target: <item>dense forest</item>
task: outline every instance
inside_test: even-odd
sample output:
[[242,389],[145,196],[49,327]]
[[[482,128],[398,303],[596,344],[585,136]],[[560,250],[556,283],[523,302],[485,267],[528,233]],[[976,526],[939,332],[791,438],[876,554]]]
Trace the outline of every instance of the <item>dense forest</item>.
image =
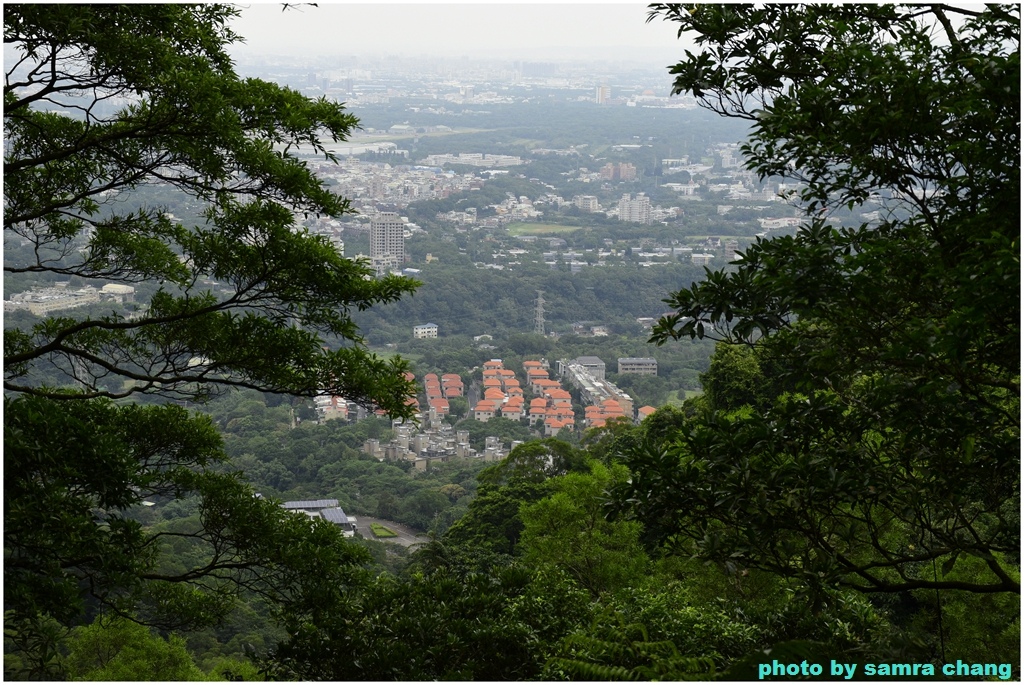
[[[428,232],[409,247],[440,256],[415,278],[375,273],[294,224],[296,214],[342,216],[349,206],[289,151],[300,145],[350,138],[359,121],[340,104],[236,73],[227,52],[238,8],[221,5],[22,5],[5,6],[5,43],[20,57],[7,67],[5,94],[5,287],[105,281],[137,285],[136,301],[39,317],[20,311],[4,321],[4,669],[8,680],[742,680],[810,677],[1020,680],[1019,6],[875,5],[652,5],[653,14],[691,32],[700,49],[672,67],[673,87],[729,123],[716,130],[708,113],[556,108],[547,96],[524,105],[553,123],[545,144],[606,146],[640,123],[653,144],[687,121],[696,154],[718,135],[746,135],[745,164],[754,174],[799,182],[800,229],[744,243],[741,259],[704,270],[683,262],[642,268],[630,258],[577,271],[523,263],[512,269],[478,268],[515,237]],[[518,371],[526,360],[581,357],[656,356],[658,377],[608,375],[657,412],[543,439],[522,421],[469,419],[466,399],[444,421],[479,450],[489,437],[514,447],[501,459],[378,460],[362,449],[419,420],[412,404],[421,374],[455,372],[472,386],[483,362],[496,356]],[[523,153],[539,138],[509,107],[486,114],[488,151]],[[282,507],[286,500],[334,500],[366,533]],[[312,404],[318,396],[344,397],[369,410],[363,420],[321,420]],[[625,228],[594,220],[572,239],[622,241]],[[555,336],[532,333],[531,314],[538,289]],[[443,329],[439,339],[412,340],[410,326],[430,320]],[[718,221],[705,206],[688,236]],[[843,221],[868,208],[880,210],[873,223]],[[507,192],[528,178],[504,180],[487,192]],[[427,137],[412,142],[415,157],[435,148]],[[586,323],[606,325],[608,336],[582,335]],[[135,104],[116,110],[102,102],[121,97]],[[179,225],[168,211],[205,222]]]

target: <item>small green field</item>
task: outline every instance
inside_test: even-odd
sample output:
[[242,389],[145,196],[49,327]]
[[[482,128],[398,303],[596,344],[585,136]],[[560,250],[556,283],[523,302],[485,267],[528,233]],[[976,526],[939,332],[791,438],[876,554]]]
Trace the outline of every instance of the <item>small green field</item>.
[[568,233],[580,230],[584,227],[536,223],[514,222],[508,225],[509,234],[513,236]]
[[682,405],[683,401],[702,394],[702,391],[696,390],[685,390],[677,391],[679,390],[671,392],[667,399],[666,404],[677,406]]
[[370,529],[376,537],[385,538],[399,537],[396,533],[379,523],[370,523]]

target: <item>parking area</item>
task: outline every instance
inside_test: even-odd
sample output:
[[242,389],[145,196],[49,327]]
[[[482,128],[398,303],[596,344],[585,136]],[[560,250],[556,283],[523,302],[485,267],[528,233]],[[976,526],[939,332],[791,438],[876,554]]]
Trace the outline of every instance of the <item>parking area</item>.
[[[387,520],[364,516],[357,516],[356,530],[363,538],[395,543],[408,547],[429,542],[429,537],[402,524]],[[397,534],[395,538],[380,538],[374,535],[370,529],[370,523],[378,523],[385,526]]]

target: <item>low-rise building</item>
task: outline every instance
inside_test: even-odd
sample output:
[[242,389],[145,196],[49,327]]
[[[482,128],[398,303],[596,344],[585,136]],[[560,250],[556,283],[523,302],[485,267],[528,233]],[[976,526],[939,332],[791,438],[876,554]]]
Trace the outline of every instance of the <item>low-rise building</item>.
[[431,323],[419,325],[413,327],[413,334],[415,339],[434,338],[438,338],[438,328],[437,324]]
[[648,375],[657,376],[658,372],[658,363],[656,359],[652,358],[618,358],[618,374],[625,374]]

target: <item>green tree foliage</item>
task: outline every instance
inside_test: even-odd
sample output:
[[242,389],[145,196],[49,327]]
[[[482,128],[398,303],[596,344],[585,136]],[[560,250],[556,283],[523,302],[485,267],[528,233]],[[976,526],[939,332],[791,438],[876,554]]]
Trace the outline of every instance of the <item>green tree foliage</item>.
[[531,441],[518,446],[503,460],[486,468],[478,474],[478,480],[483,484],[499,485],[521,481],[525,482],[540,483],[551,477],[575,471],[586,471],[587,467],[585,455],[564,441],[553,438]]
[[644,578],[650,562],[638,540],[640,524],[634,521],[606,521],[602,505],[604,492],[614,481],[628,476],[627,470],[620,465],[610,469],[599,463],[591,463],[589,473],[570,473],[551,479],[552,494],[533,504],[524,504],[520,514],[524,527],[520,543],[522,559],[530,565],[551,564],[563,570],[581,586],[596,596],[633,584]]
[[720,411],[732,411],[744,406],[760,408],[770,405],[774,398],[768,386],[769,382],[762,370],[756,353],[764,348],[759,347],[752,349],[740,346],[718,345],[712,355],[708,371],[700,375],[700,382],[704,390],[700,400],[710,409]]
[[573,633],[560,643],[558,652],[545,665],[546,679],[565,679],[595,681],[618,680],[632,681],[689,680],[708,680],[714,677],[714,662],[709,658],[698,658],[681,656],[675,644],[670,641],[651,641],[646,628],[641,624],[619,625],[597,625],[592,634]]
[[149,628],[123,619],[99,619],[91,625],[75,628],[68,641],[69,654],[66,658],[68,675],[74,680],[124,681],[199,681],[209,679],[195,664],[182,639],[174,634],[166,639],[154,634]]
[[[84,387],[78,395],[120,397],[142,392],[189,396],[207,392],[209,382],[312,395],[324,389],[402,414],[407,387],[398,373],[403,365],[367,354],[348,313],[410,293],[414,282],[400,278],[366,279],[368,267],[339,256],[326,240],[292,230],[295,213],[341,215],[348,203],[324,188],[303,162],[286,152],[300,144],[324,152],[318,136],[342,140],[358,122],[334,102],[309,100],[292,90],[235,75],[224,47],[238,39],[225,24],[238,10],[224,6],[18,6],[5,10],[4,41],[19,54],[8,70],[5,86],[5,227],[39,247],[27,263],[5,264],[5,273],[39,272],[114,282],[158,281],[164,286],[153,296],[144,315],[130,320],[115,315],[85,320],[51,316],[28,331],[6,331],[4,359],[6,389],[58,397],[66,393],[34,387],[26,376],[35,363],[48,359]],[[169,220],[160,206],[122,211],[118,199],[145,184],[168,184],[207,204],[205,225],[188,227]],[[112,113],[104,102],[122,95],[132,103]],[[337,349],[324,349],[327,336]]]
[[[706,413],[682,429],[674,446],[626,458],[639,477],[619,493],[636,516],[662,525],[661,536],[734,567],[762,567],[821,589],[838,584],[866,591],[896,592],[923,588],[1019,593],[1019,324],[1020,140],[1019,7],[1004,4],[969,10],[945,5],[841,5],[697,6],[656,5],[653,14],[678,23],[702,48],[672,68],[676,92],[690,92],[713,111],[750,122],[746,165],[762,177],[795,180],[808,221],[796,235],[756,242],[732,271],[715,273],[666,300],[676,313],[661,320],[653,341],[709,336],[730,344],[754,345],[793,391],[741,416]],[[858,207],[871,197],[884,206],[880,220],[853,227],[831,225],[828,213],[839,206]],[[959,559],[980,559],[983,568],[968,580],[953,573]],[[712,397],[736,379],[713,379]]]
[[466,513],[448,529],[441,541],[428,545],[432,566],[451,567],[457,554],[465,554],[468,559],[477,559],[477,552],[486,552],[487,564],[494,560],[490,556],[510,557],[515,553],[524,526],[520,516],[520,509],[523,504],[537,501],[551,491],[547,483],[524,480],[515,480],[506,484],[482,484],[473,500],[469,504]]
[[[373,279],[367,265],[342,258],[326,240],[295,229],[297,215],[343,215],[348,202],[324,188],[294,151],[300,145],[327,156],[320,139],[342,140],[358,122],[337,103],[311,100],[288,88],[235,75],[226,48],[239,39],[227,26],[239,10],[225,5],[12,5],[4,8],[4,44],[9,53],[4,91],[4,230],[31,244],[5,263],[5,273],[69,280],[72,285],[137,284],[139,293],[151,293],[134,314],[53,315],[4,332],[5,414],[4,580],[7,628],[18,634],[51,617],[70,623],[97,600],[115,611],[165,625],[206,625],[221,619],[239,592],[254,593],[272,603],[314,604],[358,581],[366,551],[345,544],[336,528],[288,515],[274,502],[257,498],[237,474],[226,473],[220,440],[210,421],[174,406],[113,404],[111,400],[151,395],[188,400],[205,398],[220,387],[242,387],[309,397],[325,390],[406,417],[412,385],[403,378],[404,362],[369,354],[351,317],[354,311],[395,300],[416,286],[404,278]],[[189,497],[198,517],[154,534],[139,522],[153,518],[138,505]],[[128,201],[153,187],[176,190],[202,211],[194,226],[174,222],[159,203]],[[174,570],[166,552],[184,540],[196,564]],[[290,410],[280,406],[258,419],[289,424]],[[259,423],[245,408],[234,418],[241,424]]]
[[[19,629],[41,615],[72,623],[86,610],[86,595],[120,613],[137,615],[148,622],[166,626],[203,626],[221,620],[240,592],[254,593],[272,603],[307,603],[336,586],[358,583],[366,551],[344,544],[340,532],[332,525],[291,515],[271,501],[254,497],[250,486],[235,474],[214,468],[224,460],[219,438],[207,418],[194,416],[177,406],[115,406],[104,400],[62,403],[56,411],[52,400],[29,397],[5,402],[5,456],[10,469],[5,500],[5,607],[9,625]],[[148,499],[165,502],[186,492],[197,495],[197,515],[170,526],[144,528],[138,521],[139,504]]]
[[587,596],[563,576],[530,572],[518,566],[487,574],[454,575],[446,570],[404,581],[382,575],[360,598],[358,606],[333,605],[294,619],[288,641],[280,646],[270,666],[270,675],[279,678],[310,680],[385,680],[408,681],[433,680],[525,680],[538,676],[547,654],[547,646],[587,615]]

